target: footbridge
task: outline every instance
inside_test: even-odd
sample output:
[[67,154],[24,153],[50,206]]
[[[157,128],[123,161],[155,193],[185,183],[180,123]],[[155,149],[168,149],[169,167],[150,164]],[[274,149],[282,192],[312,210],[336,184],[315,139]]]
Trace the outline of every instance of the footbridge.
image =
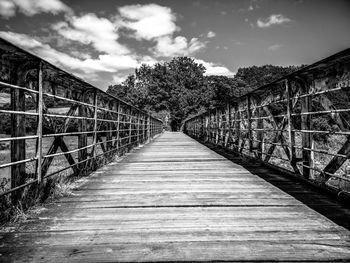
[[0,112],[2,123],[9,122],[8,134],[2,126],[0,173],[2,177],[1,216],[5,217],[15,207],[25,208],[47,198],[49,189],[62,189],[62,179],[78,178],[75,188],[60,197],[46,201],[19,223],[2,228],[0,234],[0,262],[165,262],[193,261],[216,262],[327,262],[350,261],[350,211],[347,199],[350,191],[349,178],[350,135],[349,126],[350,48],[299,70],[236,99],[229,105],[202,113],[186,120],[183,125],[183,132],[164,132],[161,121],[123,101],[107,94],[91,85],[42,59],[0,39],[1,70],[0,95]]

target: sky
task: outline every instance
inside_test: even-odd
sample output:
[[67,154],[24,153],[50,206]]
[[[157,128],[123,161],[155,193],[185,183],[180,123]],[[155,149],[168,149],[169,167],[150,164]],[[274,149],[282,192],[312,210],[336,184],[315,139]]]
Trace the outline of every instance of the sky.
[[283,66],[309,64],[350,47],[350,0],[171,0],[137,1],[129,0],[0,0],[0,37],[13,43],[74,74],[101,89],[106,90],[109,85],[120,83],[142,63],[152,65],[158,62],[168,61],[177,56],[189,56],[206,67],[206,75],[222,75],[232,77],[240,67],[270,64]]

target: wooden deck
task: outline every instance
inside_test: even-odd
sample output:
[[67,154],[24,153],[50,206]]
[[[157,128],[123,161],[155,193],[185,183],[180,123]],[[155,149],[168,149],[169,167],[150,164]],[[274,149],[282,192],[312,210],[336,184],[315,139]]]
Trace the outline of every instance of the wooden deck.
[[331,221],[239,165],[228,160],[181,133],[164,133],[153,142],[137,150],[119,162],[108,165],[97,172],[84,184],[70,196],[49,205],[35,218],[30,218],[13,233],[0,233],[0,262],[91,262],[142,261],[333,261],[350,260],[350,232]]

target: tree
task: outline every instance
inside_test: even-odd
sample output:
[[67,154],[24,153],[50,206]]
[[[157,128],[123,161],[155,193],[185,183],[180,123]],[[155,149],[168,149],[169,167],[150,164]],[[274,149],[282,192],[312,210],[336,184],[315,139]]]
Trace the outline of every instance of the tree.
[[244,68],[239,68],[235,76],[235,80],[240,81],[245,84],[240,87],[246,87],[239,90],[239,95],[243,95],[251,91],[256,89],[261,86],[265,85],[275,80],[300,68],[296,66],[290,66],[286,67],[269,65],[265,65],[261,66],[255,66]]
[[168,62],[156,64],[152,67],[146,65],[142,65],[135,70],[135,74],[129,75],[127,79],[120,85],[115,85],[108,88],[107,92],[123,99],[131,103],[137,107],[150,111],[164,111],[169,112],[174,127],[178,129],[183,119],[187,117],[190,113],[196,112],[203,104],[205,91],[204,76],[205,69],[203,65],[195,63],[193,59],[186,57],[177,57]]
[[255,66],[238,69],[236,76],[233,79],[225,76],[204,76],[205,71],[205,67],[201,64],[196,63],[192,58],[186,57],[177,57],[168,62],[157,63],[153,66],[143,65],[136,69],[134,74],[129,75],[127,79],[122,84],[111,86],[106,91],[142,109],[152,112],[162,112],[161,116],[169,115],[173,129],[178,129],[184,119],[206,109],[224,106],[235,98],[255,89],[297,69],[297,67],[284,67],[268,65],[259,67]]
[[233,78],[231,78],[224,76],[206,76],[206,93],[205,97],[206,99],[205,104],[206,108],[210,108],[221,107],[232,101],[237,95],[236,89],[239,89],[239,85],[244,85]]

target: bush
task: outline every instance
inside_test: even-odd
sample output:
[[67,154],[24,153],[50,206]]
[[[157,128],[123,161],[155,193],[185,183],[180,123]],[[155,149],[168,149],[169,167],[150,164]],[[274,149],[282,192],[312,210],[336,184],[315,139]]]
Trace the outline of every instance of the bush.
[[[339,130],[339,128],[335,125],[336,124],[332,125],[333,121],[329,116],[321,116],[313,119],[312,124],[312,128],[313,130],[322,131],[327,131],[334,132]],[[329,133],[314,133],[313,135],[313,139],[318,142],[325,143],[327,143],[329,139],[330,135]]]

